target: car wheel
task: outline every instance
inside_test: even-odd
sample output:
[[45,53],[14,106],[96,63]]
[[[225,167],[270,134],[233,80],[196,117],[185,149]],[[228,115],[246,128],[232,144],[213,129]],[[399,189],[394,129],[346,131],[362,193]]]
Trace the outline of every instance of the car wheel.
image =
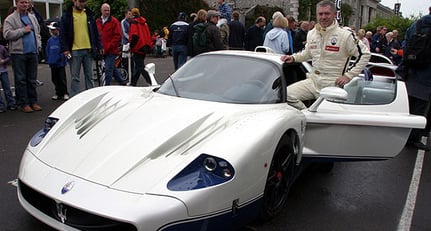
[[259,218],[264,221],[269,220],[274,217],[284,208],[290,187],[293,183],[296,158],[299,148],[299,142],[298,138],[294,133],[284,135],[278,144],[269,169],[268,175],[264,192],[262,207],[259,214]]
[[126,69],[122,68],[118,68],[119,74],[120,72],[121,80],[123,81],[127,81],[128,79],[128,74]]

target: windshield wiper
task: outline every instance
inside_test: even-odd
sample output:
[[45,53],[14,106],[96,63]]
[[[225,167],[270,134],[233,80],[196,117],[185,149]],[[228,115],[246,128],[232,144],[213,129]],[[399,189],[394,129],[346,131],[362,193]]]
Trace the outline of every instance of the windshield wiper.
[[168,77],[170,80],[174,90],[176,96],[179,97],[180,97],[175,85],[174,81],[171,76],[170,74]]

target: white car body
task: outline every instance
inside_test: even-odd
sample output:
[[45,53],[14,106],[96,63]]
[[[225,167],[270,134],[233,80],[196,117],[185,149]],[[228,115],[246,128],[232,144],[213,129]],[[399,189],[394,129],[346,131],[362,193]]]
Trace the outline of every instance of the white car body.
[[[160,94],[155,87],[138,88],[113,86],[95,88],[84,92],[70,99],[48,117],[57,121],[44,132],[34,137],[24,152],[19,172],[18,197],[22,206],[36,218],[59,230],[86,230],[97,227],[101,230],[228,230],[243,225],[249,218],[254,218],[268,198],[264,194],[271,192],[279,193],[278,188],[268,186],[273,168],[277,163],[275,156],[288,161],[285,171],[279,171],[274,167],[286,189],[281,189],[285,194],[293,181],[292,171],[301,165],[303,158],[364,159],[390,159],[401,151],[412,128],[421,128],[425,126],[425,117],[409,115],[407,96],[404,83],[392,77],[374,76],[377,86],[358,78],[351,82],[348,99],[351,103],[340,102],[345,90],[329,88],[322,92],[322,99],[315,102],[311,110],[300,111],[291,107],[284,101],[276,103],[226,103],[170,95],[165,92]],[[274,76],[283,72],[279,55],[249,52],[220,51],[201,55],[188,62],[163,84],[172,85],[178,95],[182,93],[181,74],[199,60],[247,60],[263,62],[274,68]],[[393,94],[393,99],[386,103],[372,105],[358,91],[379,95]],[[227,95],[232,96],[243,88],[237,88],[229,93],[226,86]],[[201,78],[199,73],[188,78]],[[279,85],[272,81],[272,90]],[[191,87],[186,77],[182,77],[189,84],[185,87]],[[275,215],[270,210],[268,216]]]

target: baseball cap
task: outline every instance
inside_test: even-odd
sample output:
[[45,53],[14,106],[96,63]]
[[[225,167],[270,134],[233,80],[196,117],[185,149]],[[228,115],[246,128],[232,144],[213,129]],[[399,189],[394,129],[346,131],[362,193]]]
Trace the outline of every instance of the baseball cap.
[[52,22],[47,26],[49,29],[56,30],[54,29],[59,29],[60,27],[58,23],[59,22]]

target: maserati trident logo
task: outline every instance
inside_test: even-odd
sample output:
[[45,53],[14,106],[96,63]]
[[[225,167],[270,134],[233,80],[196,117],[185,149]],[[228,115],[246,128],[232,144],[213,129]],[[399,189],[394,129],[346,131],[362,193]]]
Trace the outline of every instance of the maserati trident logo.
[[72,181],[67,183],[62,187],[61,192],[61,194],[64,194],[68,192],[73,188],[75,183],[73,182],[75,181]]
[[66,222],[67,218],[67,207],[61,203],[56,203],[57,215],[60,220],[63,224]]

